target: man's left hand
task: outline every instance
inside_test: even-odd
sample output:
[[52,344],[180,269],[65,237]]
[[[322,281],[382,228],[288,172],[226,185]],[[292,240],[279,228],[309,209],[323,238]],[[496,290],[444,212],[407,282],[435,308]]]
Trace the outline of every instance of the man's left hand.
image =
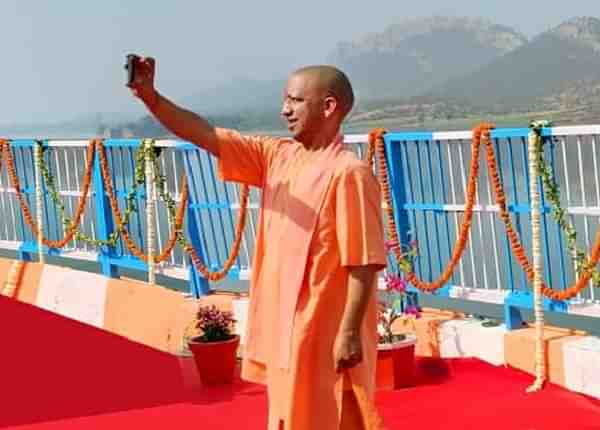
[[334,361],[336,368],[336,372],[340,373],[345,370],[352,368],[362,362],[363,356],[361,339],[359,331],[351,331],[349,332],[341,332],[336,341],[334,347]]

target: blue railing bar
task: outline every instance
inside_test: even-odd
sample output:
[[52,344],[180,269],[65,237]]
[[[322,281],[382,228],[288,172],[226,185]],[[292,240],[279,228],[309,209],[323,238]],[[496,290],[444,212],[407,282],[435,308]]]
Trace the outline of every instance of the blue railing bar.
[[115,148],[115,147],[122,148],[129,148],[131,149],[139,147],[141,143],[141,139],[104,139],[104,147]]
[[[214,224],[213,217],[209,216],[208,219],[208,223],[213,241],[214,255],[210,255],[213,253],[209,253],[207,248],[207,260],[210,264],[214,264],[215,262],[219,262],[219,258],[218,247],[217,245],[218,241],[216,234],[216,230]],[[203,153],[207,153],[204,151],[197,151],[197,157],[201,167],[201,175],[200,177],[202,181],[201,183],[204,194],[204,199],[206,202],[210,202],[206,181],[206,178],[204,170],[204,164],[202,164],[202,159]]]
[[[118,198],[124,202],[123,208],[126,208],[126,197],[128,193],[133,187],[135,183],[135,163],[134,146],[127,147],[115,145],[109,148],[113,165],[115,164],[114,158],[117,150],[120,155],[122,172],[121,179],[121,185],[119,186],[118,182],[114,181],[115,186],[121,190],[117,193]],[[142,187],[136,190],[134,197],[134,203],[140,213],[142,208],[141,202],[146,200],[146,189]],[[138,220],[139,215],[135,216],[131,215],[128,228],[133,233],[137,223],[138,229],[137,235],[140,236],[142,235]],[[131,255],[121,236],[119,239],[119,248],[121,255]],[[125,164],[128,164],[131,172],[131,175],[125,175]],[[140,245],[143,250],[143,242],[139,241]],[[127,177],[132,184],[128,186],[128,181]],[[137,146],[139,146],[139,141],[137,141]],[[126,152],[127,157],[123,157]]]
[[[22,149],[23,148],[32,148],[37,141],[38,140],[30,139],[11,139],[10,142],[10,146],[14,148],[18,148]],[[42,143],[44,144],[43,140]]]
[[[529,134],[530,130],[529,128],[499,128],[491,131],[491,138],[494,139],[520,138],[527,138]],[[552,128],[542,128],[542,136],[552,136]]]
[[[99,157],[95,157],[93,168],[93,178],[94,198],[95,208],[98,216],[97,221],[96,235],[99,240],[107,240],[109,236],[114,230],[114,222],[108,199],[106,195],[104,183],[100,165]],[[105,276],[112,277],[118,277],[118,270],[116,266],[109,261],[115,256],[115,247],[106,246],[102,246],[99,250],[97,259],[100,263],[102,272]]]
[[433,132],[392,132],[386,134],[386,138],[392,143],[405,142],[411,142],[411,141],[415,142],[422,141],[433,140]]
[[[550,261],[550,250],[549,243],[548,226],[547,215],[546,211],[541,212],[542,224],[544,233],[542,239],[544,246],[544,255],[545,259],[544,266],[545,277],[546,281],[551,288],[553,285],[553,280]],[[544,191],[544,186],[540,177],[538,185],[538,191],[540,194],[540,203],[542,207],[546,207],[546,199]],[[545,159],[547,159],[547,151],[545,145],[542,150],[545,152]]]
[[[54,230],[56,240],[62,237],[62,232],[63,230],[57,206],[51,198],[47,188],[47,185],[42,176],[42,191],[44,200],[44,204],[47,209],[45,212],[48,233],[49,237],[51,230]],[[51,157],[51,150],[45,150],[42,155],[51,177],[56,178],[52,168]],[[54,218],[54,222],[51,222],[50,217],[50,208],[53,207]],[[47,148],[47,142],[42,140],[42,146]]]
[[208,264],[209,259],[208,254],[208,248],[205,233],[201,219],[197,219],[198,215],[197,211],[191,210],[190,204],[194,204],[194,200],[198,205],[199,191],[194,170],[192,167],[190,155],[197,155],[200,151],[186,151],[183,152],[184,163],[187,167],[190,189],[190,203],[188,206],[188,214],[193,214],[194,220],[197,224],[200,230],[198,243],[194,244],[194,246],[203,247],[204,264]]
[[[409,196],[406,201],[415,204],[415,196],[412,178],[411,165],[408,161],[409,160],[408,153],[408,145],[406,141],[402,141],[400,146],[404,151],[404,156],[402,160],[403,167],[403,172],[398,172],[398,174],[405,174],[406,181],[408,185],[409,192]],[[411,222],[411,230],[413,233],[413,240],[419,241],[419,236],[417,228],[416,212],[412,212],[412,220],[410,216],[409,219]],[[423,275],[423,260],[419,254],[416,258],[416,264],[418,265],[417,272],[421,278]],[[393,140],[390,138],[390,144],[393,144]]]
[[[429,132],[391,132],[386,134],[386,136],[391,142],[396,143],[403,141],[424,141],[433,140],[433,133]],[[528,128],[499,128],[491,131],[491,139],[500,139],[526,137],[528,136],[530,129]],[[552,136],[552,128],[542,128],[542,136]]]
[[[232,234],[232,238],[235,234],[235,224],[233,216],[233,212],[234,211],[231,210],[227,211],[229,218],[230,227]],[[230,206],[231,208],[231,199],[230,199],[228,187],[226,183],[224,183],[223,186],[226,201]],[[238,253],[237,260],[236,258],[237,262],[241,267],[241,260],[240,253]],[[247,217],[249,217],[252,215],[248,212]]]
[[[440,172],[440,179],[442,190],[443,201],[447,203],[449,199],[449,195],[445,179],[445,170],[443,165],[442,156],[441,144],[439,140],[435,140],[435,145],[437,150],[438,160],[438,168]],[[452,254],[452,248],[450,234],[449,214],[444,214],[443,216],[445,221],[446,229],[446,236],[448,252],[448,257],[450,258]],[[451,278],[453,283],[457,283],[457,277],[456,272],[453,273]]]
[[[529,188],[530,178],[529,171],[528,154],[528,150],[527,137],[520,137],[521,143],[519,146],[521,150],[521,157],[525,180],[524,182],[526,190],[526,197],[528,205],[530,205],[531,201],[530,186]],[[522,278],[522,289],[526,291],[528,281],[525,272],[521,270]],[[518,227],[519,237],[523,239],[523,230],[521,224],[520,215],[519,218]],[[529,216],[527,221],[527,225],[530,226],[531,224],[531,216]]]
[[[23,242],[19,247],[19,252],[22,253],[36,254],[40,252],[37,243],[37,242]],[[46,255],[53,256],[59,256],[63,253],[61,249],[53,248],[49,248],[43,244],[42,248],[42,252]]]
[[[559,260],[560,264],[561,285],[564,290],[568,287],[566,274],[565,253],[564,251],[561,251]],[[555,151],[556,147],[554,139],[549,139],[550,156],[550,160],[552,171],[556,173]],[[560,250],[565,250],[564,246],[563,237],[560,225],[557,223],[555,223],[557,237]],[[554,175],[556,178],[556,174]]]
[[[506,271],[508,274],[509,284],[509,288],[514,291],[514,277],[513,270],[512,253],[510,243],[507,235],[504,234],[505,243],[506,267]],[[504,175],[502,167],[502,156],[500,151],[499,144],[497,139],[493,140],[498,172],[501,184],[504,184]],[[503,230],[505,234],[505,229],[503,229]]]
[[[404,162],[402,154],[402,145],[392,145],[386,138],[385,143],[385,157],[389,166],[389,178],[391,187],[395,190],[391,195],[393,207],[401,207],[403,203],[407,201],[407,188],[405,184],[405,177],[407,171],[404,167]],[[407,212],[402,210],[395,210],[394,217],[398,230],[398,239],[401,246],[409,243],[410,218]],[[391,266],[397,268],[397,263]]]
[[[143,206],[145,209],[146,196],[144,186],[141,186],[140,189],[144,189],[143,199],[136,191],[135,201],[137,206],[140,210],[137,211],[135,218],[135,222],[137,226],[139,241],[139,245],[141,249],[145,249],[145,242],[146,238],[144,234],[143,223],[145,219],[144,215],[146,210],[141,210]],[[125,151],[127,151],[130,167],[133,175],[129,175],[131,188],[135,187],[135,154],[133,144],[121,149],[121,155]],[[123,184],[126,186],[127,182],[123,174]],[[123,244],[123,250],[129,253],[129,252]],[[138,146],[142,143],[138,140],[137,140]]]
[[[200,192],[199,187],[197,182],[196,173],[191,165],[191,157],[198,158],[199,151],[195,151],[193,152],[185,152],[185,156],[188,162],[189,168],[190,176],[192,180],[191,182],[193,186],[193,195],[194,197],[192,201],[197,201],[191,204],[200,204]],[[205,230],[203,226],[202,220],[196,212],[197,211],[190,211],[193,213],[194,217],[200,228],[203,250],[204,248],[205,256],[204,254],[205,259],[204,264],[209,264],[208,261],[209,260],[208,253],[209,252],[208,245],[206,239],[206,234]],[[192,207],[191,205],[187,206],[191,209]]]
[[[14,151],[14,157],[15,166],[18,170],[17,175],[20,176],[20,184],[24,185],[25,188],[29,188],[29,182],[23,154],[24,149]],[[23,239],[26,243],[32,241],[32,235],[28,228],[24,230],[24,234]],[[25,201],[31,209],[31,200],[25,195]],[[22,164],[19,168],[19,161]],[[33,142],[32,144],[28,149],[32,148]],[[34,214],[34,211],[32,207],[32,214]],[[36,187],[30,187],[34,190]]]
[[[116,169],[115,168],[114,154],[119,148],[114,145],[108,145],[105,151],[107,160],[109,164],[111,178],[113,186],[113,190],[118,203],[124,196],[123,192],[127,192],[127,187],[125,181],[125,176],[127,175],[122,174],[120,183],[116,180],[115,173]],[[115,254],[119,256],[124,257],[128,255],[128,251],[120,234],[116,245]],[[128,230],[134,237],[135,233],[130,217],[129,223],[127,227]],[[112,210],[109,206],[111,217],[112,215]],[[123,210],[121,214],[125,214]],[[121,204],[119,207],[123,207]]]
[[[427,159],[429,171],[429,181],[432,199],[435,201],[438,201],[434,182],[433,166],[431,154],[431,142],[426,140],[425,145],[427,155]],[[434,212],[433,216],[433,220],[435,228],[435,232],[437,249],[438,268],[440,275],[443,269],[442,262],[441,241],[439,227],[439,218],[440,214]]]
[[[514,207],[518,207],[519,203],[518,187],[516,183],[516,177],[514,159],[512,139],[508,138],[508,145],[507,143],[508,155],[507,159],[508,161],[508,166],[510,173],[512,191],[513,193]],[[521,230],[520,217],[517,212],[514,218],[514,224],[519,237],[522,237]],[[516,288],[516,284],[512,283],[514,289]],[[520,266],[516,268],[520,273]],[[511,272],[513,269],[512,264],[511,266]],[[497,139],[496,142],[500,142]]]
[[[424,231],[427,253],[428,278],[433,277],[432,261],[432,257],[431,246],[429,236],[429,231],[427,223],[427,213],[423,213],[423,219]],[[414,144],[416,149],[418,173],[424,171],[422,163],[421,152],[421,147],[415,141]],[[421,202],[425,202],[425,191],[423,178],[423,174],[417,174],[418,178],[420,194],[420,198]]]
[[[225,229],[225,223],[223,217],[222,211],[218,209],[217,214],[219,222],[217,223],[221,226],[222,239],[225,246],[223,247],[224,253],[223,258],[221,258],[221,253],[217,252],[217,257],[219,265],[224,264],[226,258],[229,253],[227,237]],[[217,181],[215,175],[215,171],[214,160],[212,156],[207,151],[203,151],[207,160],[209,167],[210,177],[214,194],[215,199],[218,199],[219,194],[217,185]],[[218,251],[219,247],[216,247]]]

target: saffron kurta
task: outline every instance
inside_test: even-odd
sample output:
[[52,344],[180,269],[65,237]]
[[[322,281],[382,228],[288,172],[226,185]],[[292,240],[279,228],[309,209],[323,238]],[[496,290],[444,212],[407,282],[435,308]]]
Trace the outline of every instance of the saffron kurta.
[[353,389],[366,430],[383,428],[373,403],[377,340],[375,287],[371,297],[362,330],[363,362],[344,374],[336,374],[333,352],[346,302],[350,266],[376,265],[382,268],[386,265],[380,187],[369,166],[343,145],[341,136],[324,149],[309,152],[299,143],[292,140],[266,137],[246,137],[232,130],[216,129],[220,142],[219,172],[223,180],[245,183],[262,189],[261,212],[257,233],[250,291],[250,301],[242,375],[247,380],[267,385],[269,397],[269,430],[277,430],[279,421],[284,421],[285,430],[340,430],[343,389]]

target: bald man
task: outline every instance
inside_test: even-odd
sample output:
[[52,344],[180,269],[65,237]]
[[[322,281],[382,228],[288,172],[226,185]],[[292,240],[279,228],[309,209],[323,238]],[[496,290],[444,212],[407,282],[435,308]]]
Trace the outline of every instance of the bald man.
[[204,118],[177,106],[158,93],[154,85],[155,61],[139,58],[131,89],[162,124],[180,138],[193,143],[218,158],[219,173],[222,179],[255,186],[262,190],[261,210],[252,273],[247,335],[242,367],[243,379],[267,385],[269,400],[269,430],[299,430],[380,429],[382,424],[373,402],[377,344],[376,275],[386,264],[379,186],[370,168],[342,144],[341,125],[354,104],[353,90],[345,74],[331,66],[312,66],[299,69],[290,75],[284,92],[281,112],[292,138],[244,136],[235,131],[211,126]]

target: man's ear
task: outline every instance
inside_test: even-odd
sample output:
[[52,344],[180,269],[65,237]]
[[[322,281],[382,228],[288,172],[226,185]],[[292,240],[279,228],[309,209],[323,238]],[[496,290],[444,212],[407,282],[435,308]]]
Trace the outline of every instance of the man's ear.
[[324,112],[325,118],[328,118],[332,116],[340,107],[335,97],[331,96],[327,96],[324,101],[324,105],[325,107]]

